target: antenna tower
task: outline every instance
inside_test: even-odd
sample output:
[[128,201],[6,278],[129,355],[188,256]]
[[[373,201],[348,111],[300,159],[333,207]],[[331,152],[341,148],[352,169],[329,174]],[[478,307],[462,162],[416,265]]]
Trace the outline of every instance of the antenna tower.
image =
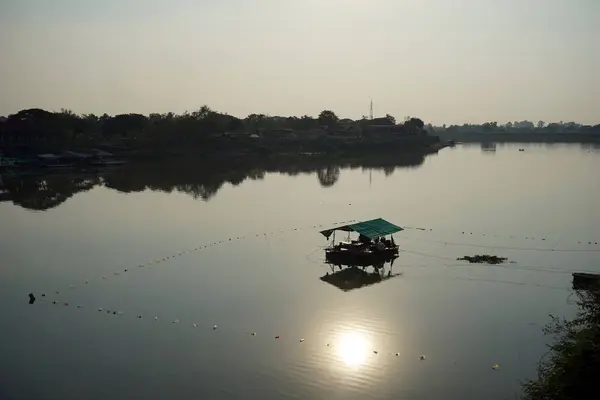
[[373,119],[373,102],[371,99],[370,104],[370,109],[369,116],[372,121]]

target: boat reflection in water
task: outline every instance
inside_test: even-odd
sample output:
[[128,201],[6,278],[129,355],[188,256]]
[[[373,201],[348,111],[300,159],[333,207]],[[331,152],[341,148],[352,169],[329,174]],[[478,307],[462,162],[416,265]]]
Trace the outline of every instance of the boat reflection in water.
[[399,256],[395,256],[390,261],[382,262],[368,266],[346,265],[328,263],[331,269],[331,273],[327,272],[325,276],[319,277],[322,281],[335,286],[343,291],[348,291],[364,287],[383,282],[389,279],[402,275],[401,273],[393,273],[393,266],[394,260]]

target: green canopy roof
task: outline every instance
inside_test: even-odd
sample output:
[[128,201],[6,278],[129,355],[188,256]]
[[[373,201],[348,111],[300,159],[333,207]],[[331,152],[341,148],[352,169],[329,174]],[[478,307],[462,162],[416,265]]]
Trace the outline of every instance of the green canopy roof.
[[327,239],[335,230],[347,231],[347,232],[351,231],[356,232],[371,239],[395,233],[403,230],[404,229],[391,223],[381,218],[356,223],[324,230],[319,233],[323,234]]

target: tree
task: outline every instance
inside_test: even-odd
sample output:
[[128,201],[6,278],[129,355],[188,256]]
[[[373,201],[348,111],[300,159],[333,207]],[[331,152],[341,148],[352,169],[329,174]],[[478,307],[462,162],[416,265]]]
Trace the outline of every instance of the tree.
[[321,125],[334,126],[335,126],[337,122],[339,119],[337,116],[333,111],[329,110],[324,110],[318,115],[318,120]]
[[539,365],[537,379],[528,381],[524,384],[525,398],[532,400],[587,399],[593,392],[597,391],[597,378],[600,371],[600,356],[598,344],[600,340],[600,288],[596,287],[576,290],[579,299],[577,315],[571,320],[562,319],[551,316],[552,320],[544,329],[544,333],[555,337],[555,342],[549,345],[549,351]]
[[255,131],[264,128],[265,116],[264,114],[254,114],[254,113],[247,116],[244,121],[246,126],[248,130],[253,131]]
[[541,129],[544,128],[545,122],[540,120],[539,122],[538,120],[537,127],[537,128]]
[[396,118],[389,114],[386,114],[385,118],[386,118],[390,126],[391,125],[396,125]]

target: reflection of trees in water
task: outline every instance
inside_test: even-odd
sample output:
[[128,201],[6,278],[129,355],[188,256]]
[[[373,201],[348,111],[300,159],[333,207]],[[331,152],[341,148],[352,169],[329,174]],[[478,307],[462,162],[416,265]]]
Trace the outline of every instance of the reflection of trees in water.
[[387,176],[391,176],[395,170],[395,166],[387,166],[383,168],[386,177]]
[[86,191],[101,183],[100,177],[95,175],[71,175],[59,174],[49,175],[35,175],[4,178],[5,192],[0,199],[4,201],[11,200],[15,204],[27,209],[36,210],[45,210],[56,207],[78,192]]
[[199,184],[193,184],[177,185],[175,188],[177,191],[189,194],[195,199],[201,199],[207,201],[214,197],[223,184],[215,183],[207,185]]
[[317,172],[317,176],[320,183],[322,187],[330,187],[334,185],[339,180],[340,170],[339,166],[329,166],[323,169],[319,169]]
[[482,142],[480,145],[481,150],[485,152],[495,152],[496,150],[496,143]]
[[425,154],[413,154],[393,155],[386,160],[379,156],[332,160],[328,158],[307,157],[272,159],[247,159],[233,164],[229,161],[200,162],[196,160],[183,160],[148,163],[133,163],[117,169],[85,172],[64,172],[33,176],[3,176],[5,191],[0,193],[0,201],[11,201],[15,204],[31,210],[45,210],[59,205],[78,192],[88,190],[98,185],[126,193],[140,192],[148,189],[168,193],[176,191],[188,194],[195,199],[211,200],[226,182],[236,187],[247,179],[262,180],[267,173],[276,172],[293,176],[305,173],[315,173],[322,187],[332,187],[337,183],[343,168],[383,169],[386,175],[390,175],[399,167],[406,168],[417,167],[423,163]]

